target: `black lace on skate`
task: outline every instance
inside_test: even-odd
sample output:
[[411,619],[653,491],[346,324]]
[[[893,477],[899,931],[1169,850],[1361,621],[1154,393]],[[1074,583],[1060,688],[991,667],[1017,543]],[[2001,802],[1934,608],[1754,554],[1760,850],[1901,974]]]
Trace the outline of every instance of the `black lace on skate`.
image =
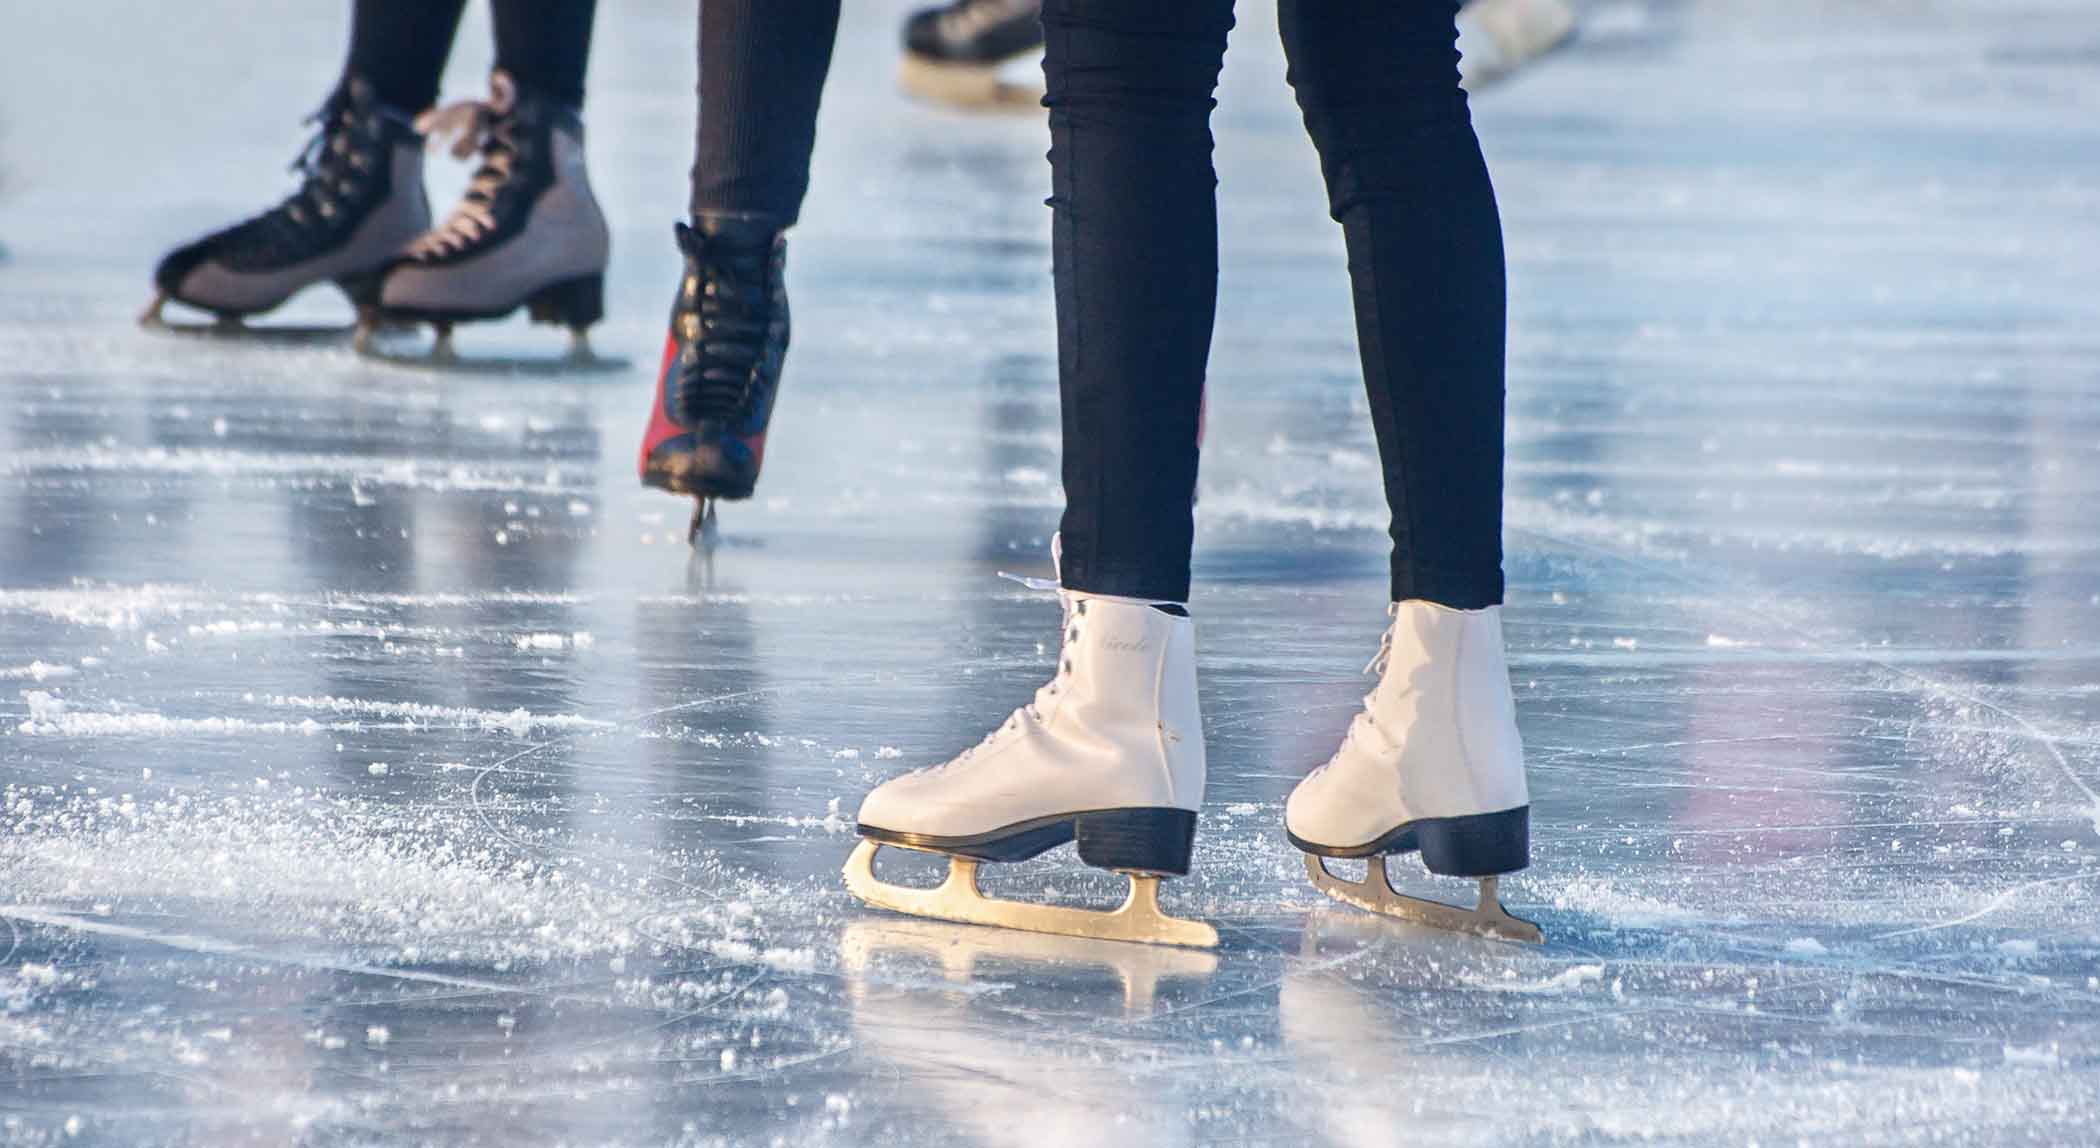
[[372,167],[372,156],[357,140],[360,112],[346,84],[304,122],[318,127],[287,169],[303,178],[298,189],[278,205],[227,230],[222,241],[221,255],[238,265],[306,256],[313,234],[328,231],[359,192]]
[[678,243],[689,257],[676,314],[683,345],[673,400],[676,411],[688,425],[708,420],[733,420],[744,414],[766,350],[772,316],[772,246],[755,250],[724,244],[683,223],[677,225]]
[[498,71],[491,74],[491,92],[487,101],[465,100],[424,112],[415,121],[416,130],[426,133],[434,147],[444,137],[451,137],[450,150],[455,159],[466,159],[479,150],[482,160],[459,203],[443,222],[417,238],[405,251],[411,257],[424,259],[460,252],[498,227],[494,203],[520,166],[521,153],[516,132],[517,88],[506,72]]

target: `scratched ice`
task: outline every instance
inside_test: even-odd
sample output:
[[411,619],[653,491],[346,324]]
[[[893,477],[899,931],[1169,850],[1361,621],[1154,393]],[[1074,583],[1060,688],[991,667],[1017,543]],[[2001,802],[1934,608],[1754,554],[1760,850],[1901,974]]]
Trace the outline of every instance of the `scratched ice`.
[[[1509,627],[1536,796],[1536,864],[1505,891],[1551,938],[1535,951],[1422,934],[1324,903],[1279,833],[1281,798],[1350,720],[1381,618],[1382,508],[1336,236],[1286,90],[1271,12],[1245,4],[1218,116],[1225,271],[1201,501],[1198,601],[1213,774],[1195,874],[1165,896],[1223,931],[1215,956],[1024,937],[874,914],[840,888],[854,805],[871,783],[969,744],[1045,675],[1056,607],[993,573],[1040,572],[1059,496],[1042,126],[945,115],[894,94],[894,4],[851,5],[793,273],[798,332],[762,498],[730,508],[712,568],[687,562],[683,507],[633,481],[647,378],[500,383],[362,364],[339,350],[248,349],[153,338],[130,325],[160,248],[264,202],[340,49],[342,6],[36,5],[11,15],[0,97],[0,821],[0,1144],[2086,1144],[2100,1132],[2100,341],[2100,11],[2085,2],[1880,4],[1657,2],[1591,6],[1581,42],[1476,104],[1506,215],[1512,273]],[[596,342],[647,362],[675,270],[668,234],[688,158],[690,2],[607,5],[593,73],[591,163],[618,230],[610,318]],[[1092,899],[1112,888],[1059,856],[1000,875],[1009,892]],[[462,90],[487,63],[485,14],[474,12],[449,77]],[[464,351],[557,341],[519,325],[463,333]]]

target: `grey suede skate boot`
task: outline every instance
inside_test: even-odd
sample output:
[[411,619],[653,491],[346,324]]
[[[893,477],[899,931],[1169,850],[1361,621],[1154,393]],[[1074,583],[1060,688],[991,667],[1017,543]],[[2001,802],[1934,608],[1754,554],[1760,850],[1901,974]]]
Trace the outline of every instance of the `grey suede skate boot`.
[[577,112],[545,94],[520,89],[506,72],[493,72],[489,100],[449,106],[420,117],[417,125],[434,136],[455,135],[454,155],[463,159],[479,150],[482,162],[461,202],[443,222],[417,238],[387,267],[380,293],[381,320],[430,322],[439,335],[432,357],[450,359],[449,329],[457,322],[500,318],[527,306],[533,321],[559,323],[573,332],[572,359],[588,356],[583,332],[603,316],[603,278],[609,256],[609,229],[589,186],[584,166],[583,127]]
[[240,318],[268,311],[311,284],[332,280],[363,310],[377,302],[378,274],[401,247],[430,226],[430,211],[422,186],[422,141],[404,113],[379,105],[369,84],[355,75],[347,77],[313,118],[320,129],[293,166],[304,177],[298,191],[271,210],[175,250],[162,260],[155,273],[157,294],[141,321],[163,327],[162,306],[172,300],[213,313],[222,328],[237,328]]

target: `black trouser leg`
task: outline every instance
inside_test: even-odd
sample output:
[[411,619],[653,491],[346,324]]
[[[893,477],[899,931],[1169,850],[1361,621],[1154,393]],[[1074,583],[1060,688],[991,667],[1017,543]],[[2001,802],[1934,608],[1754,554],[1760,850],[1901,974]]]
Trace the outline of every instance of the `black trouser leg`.
[[1209,113],[1232,19],[1232,0],[1049,0],[1044,4],[1046,103],[1050,107],[1054,263],[1064,448],[1063,584],[1073,589],[1178,602],[1187,599],[1200,406],[1215,309],[1218,233]]
[[432,105],[466,0],[356,0],[353,6],[352,35],[346,71],[363,77],[373,88],[379,101],[400,111],[414,113]]
[[691,205],[693,215],[759,217],[778,229],[794,222],[807,189],[817,113],[840,15],[840,0],[701,0],[699,7],[699,122]]
[[580,109],[585,100],[585,79],[597,0],[493,0],[492,7],[496,54],[495,67],[509,73],[521,88],[545,93],[570,107]]
[[1453,0],[1280,0],[1280,20],[1293,87],[1321,159],[1333,217],[1344,226],[1362,362],[1391,511],[1393,600],[1425,599],[1458,608],[1480,608],[1502,602],[1501,526],[1504,431],[1505,260],[1495,198],[1458,78]]

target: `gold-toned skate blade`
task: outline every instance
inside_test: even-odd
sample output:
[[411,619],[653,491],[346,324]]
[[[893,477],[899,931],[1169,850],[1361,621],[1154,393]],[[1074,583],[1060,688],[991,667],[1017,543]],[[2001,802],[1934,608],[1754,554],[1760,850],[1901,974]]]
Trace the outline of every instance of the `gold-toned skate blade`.
[[899,87],[908,95],[929,102],[973,111],[1021,112],[1039,108],[1044,91],[1040,83],[1021,83],[1003,75],[1004,64],[962,64],[930,61],[905,53],[898,72]]
[[628,370],[632,364],[626,357],[598,355],[592,348],[586,332],[574,329],[567,351],[558,356],[483,355],[459,352],[448,326],[437,327],[432,341],[425,347],[410,346],[387,336],[403,329],[360,324],[354,340],[354,348],[362,357],[394,367],[456,374],[543,377],[617,373]]
[[281,323],[251,325],[238,316],[222,315],[207,319],[170,318],[164,314],[164,307],[172,299],[164,292],[157,292],[138,320],[140,328],[153,332],[198,338],[227,340],[265,346],[317,346],[336,345],[352,337],[353,328],[348,325]]
[[1217,932],[1209,923],[1168,916],[1159,908],[1157,875],[1125,874],[1131,882],[1130,894],[1119,908],[1106,911],[1021,902],[983,896],[977,885],[978,860],[949,855],[950,869],[940,885],[930,889],[917,889],[881,881],[873,872],[873,861],[882,844],[864,839],[857,845],[843,870],[848,891],[869,905],[919,917],[1074,937],[1210,949],[1218,944]]
[[1328,871],[1320,855],[1305,854],[1308,877],[1315,886],[1336,900],[1386,916],[1444,930],[1521,943],[1543,944],[1543,930],[1535,923],[1509,914],[1499,902],[1498,877],[1481,877],[1478,906],[1469,909],[1405,895],[1391,887],[1383,854],[1369,857],[1365,880],[1353,883]]

